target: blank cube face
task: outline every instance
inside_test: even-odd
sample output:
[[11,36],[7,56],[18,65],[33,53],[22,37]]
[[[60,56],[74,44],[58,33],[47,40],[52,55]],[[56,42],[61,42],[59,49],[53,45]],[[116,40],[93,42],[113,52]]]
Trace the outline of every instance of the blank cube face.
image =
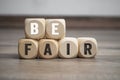
[[63,19],[46,19],[46,37],[52,39],[59,39],[64,38],[66,31],[66,27],[65,20]]
[[90,58],[94,57],[97,53],[97,42],[94,38],[90,38],[80,37],[82,38],[78,38],[78,46],[79,44],[78,50],[79,48],[78,56],[81,57],[86,58]]
[[58,42],[54,40],[48,39],[41,39],[39,42],[39,52],[40,58],[48,59],[52,58],[56,58],[58,54]]
[[25,30],[26,38],[36,39],[40,39],[44,37],[45,35],[45,19],[41,18],[29,18],[25,19]]
[[72,38],[68,37],[70,38],[63,38],[63,39],[59,41],[59,57],[64,58],[73,58],[77,57],[78,51],[78,42],[76,38]]
[[32,59],[37,57],[38,51],[38,42],[36,40],[26,39],[21,39],[19,40],[18,49],[18,53],[20,57],[21,58],[28,59]]

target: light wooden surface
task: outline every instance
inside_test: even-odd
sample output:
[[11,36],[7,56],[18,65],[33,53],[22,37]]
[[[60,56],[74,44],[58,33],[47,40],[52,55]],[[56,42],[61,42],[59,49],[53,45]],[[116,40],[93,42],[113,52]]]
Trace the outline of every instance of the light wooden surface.
[[17,29],[12,29],[0,28],[0,80],[39,80],[37,79],[42,80],[120,80],[120,30],[116,30],[96,29],[87,30],[83,29],[67,29],[67,36],[76,37],[95,37],[98,41],[98,45],[99,49],[95,59],[82,59],[78,58],[72,59],[52,59],[48,60],[42,59],[22,60],[18,58],[18,54],[17,47],[18,49],[17,43],[18,45],[18,39],[24,37],[24,29],[19,28]]

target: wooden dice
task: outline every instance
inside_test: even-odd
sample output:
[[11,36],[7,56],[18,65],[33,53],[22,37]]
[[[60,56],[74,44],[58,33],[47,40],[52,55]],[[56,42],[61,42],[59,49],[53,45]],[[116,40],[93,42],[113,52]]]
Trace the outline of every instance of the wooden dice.
[[94,38],[82,37],[80,38],[78,38],[78,46],[79,44],[78,51],[79,49],[78,54],[79,57],[87,58],[91,58],[95,56],[97,52],[97,42]]
[[18,47],[18,51],[20,58],[31,59],[32,58],[36,58],[38,53],[38,41],[30,39],[20,39],[19,42]]
[[26,19],[25,20],[25,30],[26,38],[34,39],[38,39],[38,40],[44,37],[45,35],[45,19],[41,18],[28,18]]
[[62,58],[73,58],[77,57],[78,51],[78,42],[76,38],[68,37],[64,38],[59,41],[59,56]]
[[64,19],[46,19],[46,37],[52,39],[61,39],[65,37],[66,29],[65,24],[66,26],[65,21]]
[[25,19],[25,35],[26,39],[20,39],[18,43],[18,53],[20,57],[20,58],[27,59],[33,59],[37,57],[38,58],[48,59],[57,58],[76,58],[76,57],[83,58],[94,58],[97,53],[97,42],[94,38],[86,37],[81,37],[77,38],[71,37],[65,37],[66,31],[66,24],[64,19],[53,19],[35,18],[29,18]]
[[58,42],[54,40],[50,39],[43,39],[39,41],[39,54],[40,58],[44,58],[48,59],[52,58],[56,58],[58,54]]

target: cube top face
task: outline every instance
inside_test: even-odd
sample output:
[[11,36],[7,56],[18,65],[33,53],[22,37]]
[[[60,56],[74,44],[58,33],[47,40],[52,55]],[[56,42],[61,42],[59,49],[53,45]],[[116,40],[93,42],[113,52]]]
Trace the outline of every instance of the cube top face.
[[19,47],[18,51],[19,49],[18,53],[19,51],[19,55],[21,58],[28,59],[29,59],[37,57],[38,51],[38,42],[34,40],[30,39],[21,39],[20,38],[19,43],[18,49]]
[[64,37],[66,33],[66,27],[65,20],[63,19],[46,19],[46,37],[50,39],[60,39],[64,38]]
[[97,42],[95,38],[89,37],[79,37],[78,40],[78,42],[87,41],[93,41],[97,46]]
[[95,56],[97,52],[97,41],[93,38],[78,38],[79,50],[78,56],[81,57],[87,58],[91,58]]
[[77,57],[78,51],[78,42],[76,38],[66,37],[68,38],[63,38],[63,39],[59,41],[59,56],[62,58],[73,58]]
[[49,59],[54,58],[56,58],[58,54],[58,42],[54,40],[48,39],[41,39],[39,42],[39,54],[41,58]]
[[25,30],[26,38],[37,39],[43,38],[45,35],[45,19],[41,18],[28,18],[26,19],[25,20]]

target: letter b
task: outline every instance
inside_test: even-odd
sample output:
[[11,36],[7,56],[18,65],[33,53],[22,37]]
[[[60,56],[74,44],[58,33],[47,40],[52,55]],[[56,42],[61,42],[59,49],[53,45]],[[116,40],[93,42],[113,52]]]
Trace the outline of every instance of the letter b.
[[27,38],[34,39],[40,39],[44,37],[45,35],[45,19],[41,18],[27,18],[25,21],[25,35]]

